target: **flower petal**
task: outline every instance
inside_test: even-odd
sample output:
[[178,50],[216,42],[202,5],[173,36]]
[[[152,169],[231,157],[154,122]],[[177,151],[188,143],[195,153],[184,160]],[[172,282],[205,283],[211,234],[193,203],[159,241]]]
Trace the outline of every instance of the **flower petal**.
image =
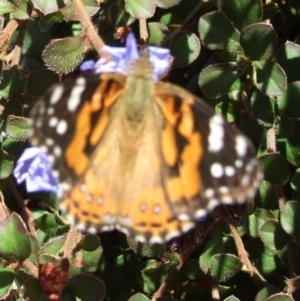
[[154,68],[154,72],[153,76],[155,81],[158,81],[161,77],[167,73],[171,65],[171,59],[170,50],[166,48],[154,47],[155,46],[150,46],[148,47],[149,53],[149,59],[152,64],[153,64]]
[[47,155],[43,149],[36,147],[26,148],[19,160],[18,159],[17,165],[14,171],[14,175],[16,179],[19,184],[25,181],[27,192],[33,192],[42,191],[56,193],[59,191],[58,183],[52,173],[52,165]]
[[[96,62],[94,70],[95,73],[118,72],[126,75],[129,71],[131,62],[135,60],[139,59],[140,55],[137,47],[136,40],[133,34],[129,33],[126,40],[126,47],[116,47],[104,46],[102,49],[103,52],[111,56],[111,62],[103,58],[100,59]],[[148,47],[149,59],[154,67],[153,77],[155,81],[158,81],[161,77],[167,73],[171,65],[171,61],[170,50],[165,48],[151,46]],[[87,67],[83,65],[84,69]]]

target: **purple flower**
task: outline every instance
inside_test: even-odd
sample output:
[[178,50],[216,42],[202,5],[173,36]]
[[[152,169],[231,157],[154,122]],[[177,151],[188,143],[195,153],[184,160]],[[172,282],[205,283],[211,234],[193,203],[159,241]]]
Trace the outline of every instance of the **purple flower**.
[[[126,43],[126,47],[116,47],[104,46],[102,49],[103,52],[109,55],[112,59],[111,61],[101,58],[95,63],[94,72],[97,73],[114,72],[118,72],[126,75],[128,73],[130,65],[132,61],[138,59],[140,55],[137,49],[137,46],[135,38],[133,34],[129,33],[127,37]],[[156,82],[165,74],[166,74],[171,65],[171,61],[170,50],[165,48],[150,46],[148,49],[149,55],[149,59],[152,63],[154,67],[153,77]],[[83,71],[91,71],[84,66],[80,68]],[[87,66],[92,66],[89,62]]]
[[44,150],[38,147],[32,147],[25,149],[18,161],[16,167],[14,170],[14,175],[16,179],[18,184],[19,184],[25,181],[26,185],[27,192],[36,192],[40,191],[51,192],[57,194],[59,190],[59,187],[57,181],[52,173],[52,165],[47,155]]

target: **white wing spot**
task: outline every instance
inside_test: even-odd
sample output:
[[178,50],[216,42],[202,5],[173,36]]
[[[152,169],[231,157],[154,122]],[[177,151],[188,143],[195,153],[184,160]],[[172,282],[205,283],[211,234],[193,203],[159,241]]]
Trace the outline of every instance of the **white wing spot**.
[[241,168],[243,165],[243,161],[239,159],[238,158],[235,162],[235,166],[238,168]]
[[151,237],[151,238],[149,242],[151,244],[163,244],[163,242],[164,242],[162,238],[158,236],[155,236]]
[[91,234],[96,234],[97,233],[97,229],[95,227],[91,227],[87,229],[87,232]]
[[142,203],[140,206],[140,211],[143,212],[147,211],[147,204],[146,203]]
[[57,125],[56,128],[57,133],[60,135],[64,135],[66,133],[68,126],[67,122],[64,120],[60,120]]
[[208,138],[208,145],[209,151],[213,152],[217,152],[221,150],[223,148],[224,142],[224,122],[221,116],[217,115],[215,115],[209,120],[209,124],[210,132]]
[[161,208],[159,204],[156,204],[153,209],[153,211],[155,214],[159,214],[161,212]]
[[221,204],[217,199],[211,199],[208,204],[208,210],[211,211],[217,206]]
[[49,116],[54,114],[55,110],[54,107],[48,107],[47,111],[47,115],[49,115]]
[[141,236],[143,235],[138,235],[136,236],[135,237],[135,241],[143,243],[147,242],[146,241],[145,237]]
[[247,173],[246,175],[244,175],[241,181],[242,186],[248,186],[250,182],[250,177]]
[[56,157],[60,157],[62,153],[62,151],[60,147],[59,146],[55,146],[53,150],[53,152]]
[[204,220],[207,215],[207,211],[203,209],[198,209],[196,212],[195,216],[196,220],[200,220],[200,222],[203,218]]
[[178,215],[177,218],[178,220],[183,221],[189,221],[190,220],[190,216],[188,214],[182,213]]
[[81,101],[81,96],[86,87],[86,82],[84,78],[83,77],[79,77],[76,81],[75,85],[72,90],[70,94],[69,98],[67,101],[67,107],[70,112],[74,112],[77,108]]
[[80,190],[80,192],[84,193],[86,190],[86,184],[81,184],[79,188]]
[[224,170],[221,164],[219,163],[215,163],[213,164],[212,164],[210,169],[211,175],[215,178],[219,178],[223,176],[224,172]]
[[45,142],[47,145],[48,146],[52,146],[54,144],[54,140],[50,138],[46,138]]
[[50,118],[49,121],[49,125],[50,127],[54,127],[57,126],[58,122],[58,118],[54,116]]
[[58,85],[53,91],[51,95],[51,97],[49,101],[51,105],[54,105],[55,104],[61,99],[64,89],[62,85]]
[[233,200],[231,196],[227,195],[226,195],[222,197],[222,203],[227,204],[232,204],[233,202]]
[[214,195],[214,190],[211,188],[209,188],[205,190],[204,195],[206,198],[212,198]]
[[104,201],[103,197],[101,195],[98,199],[98,205],[103,205]]
[[225,194],[229,193],[229,188],[226,186],[220,186],[218,190],[219,190],[220,193]]
[[247,149],[247,142],[245,138],[243,136],[239,135],[237,135],[235,140],[236,140],[235,148],[237,153],[240,157],[244,157],[246,155]]
[[226,176],[231,177],[235,175],[235,171],[234,167],[230,166],[225,166],[224,170],[226,175]]
[[[128,216],[124,216],[126,217],[120,217],[119,221],[120,221],[121,224],[126,226],[127,227],[131,227],[132,225],[132,219]],[[123,228],[121,225],[120,227],[123,229]],[[128,231],[127,228],[126,231]]]

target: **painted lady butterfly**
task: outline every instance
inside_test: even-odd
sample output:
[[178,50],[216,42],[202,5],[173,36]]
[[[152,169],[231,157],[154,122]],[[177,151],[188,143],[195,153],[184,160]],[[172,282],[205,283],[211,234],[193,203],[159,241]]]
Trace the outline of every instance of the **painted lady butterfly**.
[[169,83],[155,82],[153,78],[153,65],[150,60],[148,51],[144,52],[130,63],[127,76],[116,72],[82,76],[55,86],[32,111],[33,131],[31,140],[33,144],[45,146],[52,159],[63,190],[61,208],[67,215],[69,221],[79,229],[93,233],[116,228],[142,242],[161,243],[180,235],[194,227],[194,221],[201,218],[220,204],[243,204],[246,198],[254,194],[262,178],[262,173],[250,141],[242,134],[233,128],[198,98],[180,87]]

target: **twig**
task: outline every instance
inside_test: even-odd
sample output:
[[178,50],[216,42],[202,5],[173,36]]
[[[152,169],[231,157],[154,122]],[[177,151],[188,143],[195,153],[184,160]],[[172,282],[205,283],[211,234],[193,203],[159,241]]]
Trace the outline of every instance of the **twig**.
[[107,55],[103,54],[101,50],[105,44],[98,34],[90,19],[90,17],[81,1],[82,0],[72,0],[74,7],[76,10],[80,22],[81,22],[83,29],[83,31],[88,38],[88,39],[90,43],[100,56],[105,57],[107,57]]
[[139,19],[140,36],[141,41],[142,39],[143,44],[147,43],[149,37],[149,33],[148,32],[146,19]]

